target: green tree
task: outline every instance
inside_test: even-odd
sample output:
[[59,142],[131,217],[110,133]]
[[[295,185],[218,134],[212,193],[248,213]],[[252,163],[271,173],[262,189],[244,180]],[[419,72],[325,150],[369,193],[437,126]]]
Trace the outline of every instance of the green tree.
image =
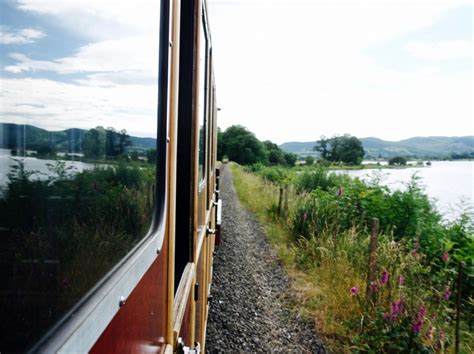
[[320,152],[323,159],[334,162],[340,162],[348,164],[357,165],[361,163],[365,154],[361,141],[356,137],[347,134],[342,136],[335,136],[331,138],[325,138],[324,136],[318,141],[316,143],[314,150]]
[[146,152],[146,156],[149,163],[154,164],[156,163],[157,159],[157,153],[156,149],[148,149]]
[[284,157],[285,161],[288,166],[293,167],[295,164],[298,158],[296,154],[292,153],[284,153]]
[[218,127],[217,132],[217,160],[222,161],[224,157],[224,151],[223,134],[222,130]]
[[407,158],[402,156],[397,156],[392,158],[388,160],[389,165],[398,165],[403,166],[407,164]]
[[285,165],[286,163],[285,156],[284,158],[284,153],[278,145],[268,140],[263,142],[264,145],[266,150],[268,162],[271,165]]
[[309,155],[305,157],[305,161],[306,165],[311,166],[314,164],[315,160],[316,159],[312,156]]
[[218,156],[220,157],[227,156],[231,160],[243,165],[247,165],[259,162],[266,162],[265,145],[256,138],[254,134],[244,127],[239,125],[235,125],[228,128],[219,136],[220,144],[217,145],[220,149]]
[[105,144],[106,136],[105,129],[101,127],[97,127],[87,131],[84,135],[83,148],[84,154],[86,158],[99,159],[104,157],[105,153]]
[[320,140],[316,142],[316,146],[314,146],[313,150],[320,152],[320,155],[322,159],[326,160],[330,160],[330,158],[329,143],[331,139],[326,138],[325,136],[321,136]]

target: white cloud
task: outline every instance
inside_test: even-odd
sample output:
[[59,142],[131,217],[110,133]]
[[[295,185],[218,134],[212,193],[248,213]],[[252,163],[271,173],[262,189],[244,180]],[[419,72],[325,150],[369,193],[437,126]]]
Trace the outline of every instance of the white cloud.
[[154,80],[157,76],[158,44],[155,38],[142,36],[123,38],[98,42],[80,48],[73,56],[51,60],[34,60],[21,53],[10,53],[9,57],[17,61],[13,64],[4,68],[7,72],[16,73],[38,71],[49,71],[61,74],[84,73],[92,73],[88,80],[95,80],[98,85],[100,80],[104,84],[110,84],[114,82],[118,84],[131,84]]
[[40,30],[32,28],[26,28],[18,30],[14,30],[9,28],[5,26],[0,26],[0,44],[26,44],[33,43],[37,40],[44,37],[45,33]]
[[16,66],[15,65],[11,66],[7,66],[3,69],[6,71],[14,74],[18,74],[22,72],[23,70],[20,66]]
[[86,129],[101,125],[105,127],[111,126],[120,129],[126,129],[130,133],[142,136],[154,136],[156,129],[157,86],[133,85],[106,87],[98,87],[68,84],[50,80],[26,78],[28,79],[0,79],[1,94],[0,99],[0,107],[2,120],[14,123],[25,124],[30,124],[52,130],[59,130],[74,127]]
[[459,135],[474,134],[472,99],[472,71],[457,74],[444,72],[436,67],[426,67],[410,73],[384,68],[367,55],[366,49],[398,38],[409,37],[410,33],[432,26],[448,11],[472,2],[463,0],[357,1],[337,0],[293,1],[230,1],[210,0],[209,5],[218,98],[218,105],[224,109],[219,112],[219,126],[224,129],[233,124],[244,124],[262,140],[270,139],[280,143],[293,140],[316,140],[321,134],[328,135],[349,133],[362,137],[371,135],[389,139],[399,139],[417,135]]
[[140,34],[154,32],[158,29],[159,19],[159,1],[151,0],[65,0],[59,1],[55,0],[17,0],[18,7],[23,10],[35,13],[43,16],[45,15],[54,17],[55,22],[61,23],[66,28],[88,38],[101,40],[106,39],[117,38],[117,34],[133,33]]
[[472,57],[473,46],[471,41],[463,40],[456,40],[452,41],[445,41],[434,43],[427,43],[415,42],[407,44],[405,48],[410,54],[417,58],[424,59],[434,60],[455,59]]

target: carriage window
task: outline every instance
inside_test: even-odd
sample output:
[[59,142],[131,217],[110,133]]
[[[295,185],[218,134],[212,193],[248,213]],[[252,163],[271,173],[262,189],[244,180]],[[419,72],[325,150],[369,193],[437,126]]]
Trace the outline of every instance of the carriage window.
[[200,33],[199,65],[199,157],[198,179],[200,183],[205,178],[206,134],[207,127],[206,126],[207,102],[207,82],[208,42],[204,21],[201,21],[202,27]]
[[135,1],[104,2],[90,2],[86,8],[78,1],[60,2],[1,2],[2,31],[10,33],[0,45],[1,78],[0,133],[0,290],[0,352],[21,352],[28,349],[134,247],[149,231],[153,216],[155,190],[157,150],[157,98],[159,9],[156,2],[142,0],[138,6]]

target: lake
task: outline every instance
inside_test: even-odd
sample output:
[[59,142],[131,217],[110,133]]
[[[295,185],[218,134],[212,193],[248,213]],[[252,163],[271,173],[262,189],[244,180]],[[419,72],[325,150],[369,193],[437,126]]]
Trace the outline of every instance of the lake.
[[[51,173],[48,167],[48,163],[54,165],[58,162],[55,160],[40,159],[32,157],[21,157],[11,156],[10,150],[4,149],[0,149],[0,197],[3,197],[3,192],[7,184],[8,180],[7,176],[12,166],[16,165],[14,159],[18,159],[24,162],[25,169],[29,171],[36,171],[40,173],[32,175],[32,179],[46,179]],[[65,161],[66,168],[73,167],[73,171],[78,172],[88,169],[92,169],[100,165],[75,161]]]
[[[347,170],[333,171],[337,173],[341,173],[360,178],[366,181],[381,173],[382,184],[387,185],[391,190],[404,189],[406,184],[415,173],[421,178],[421,183],[429,197],[433,200],[439,211],[449,220],[456,219],[464,209],[469,208],[474,209],[474,161],[433,161],[431,167],[415,167],[396,169],[383,169]],[[39,179],[45,178],[52,173],[46,164],[55,164],[56,160],[47,160],[30,157],[21,157],[27,170],[41,172],[33,177]],[[9,167],[15,164],[9,150],[0,149],[0,198],[3,194],[2,191],[7,184]],[[74,161],[66,161],[66,167],[73,166],[76,172],[94,168],[99,165]]]
[[421,178],[420,182],[429,197],[434,201],[437,208],[444,216],[448,220],[456,219],[461,213],[463,209],[467,208],[474,209],[474,161],[433,161],[431,167],[414,167],[397,169],[363,170],[350,170],[334,171],[337,173],[343,173],[351,176],[358,177],[365,181],[369,180],[377,174],[382,174],[382,184],[387,186],[392,190],[398,189],[403,190],[414,174]]

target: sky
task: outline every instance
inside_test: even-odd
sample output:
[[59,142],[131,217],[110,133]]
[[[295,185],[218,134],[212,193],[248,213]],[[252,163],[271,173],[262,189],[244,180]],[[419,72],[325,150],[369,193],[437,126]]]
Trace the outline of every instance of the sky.
[[147,0],[61,0],[0,0],[1,23],[0,28],[0,116],[2,122],[29,124],[51,130],[60,130],[74,127],[87,129],[98,126],[113,127],[118,130],[125,129],[133,136],[156,137],[158,37],[159,31],[159,2]]
[[[235,124],[244,125],[261,139],[281,143],[291,141],[316,141],[319,137],[346,133],[361,137],[376,136],[390,141],[416,136],[451,136],[474,135],[473,100],[473,1],[461,0],[208,0],[219,110],[218,125],[223,129]],[[157,66],[159,9],[156,0],[0,0],[0,121],[31,124],[52,130],[74,127],[89,128],[100,125],[124,130],[135,136],[156,136]]]
[[333,0],[293,1],[210,0],[210,13],[215,60],[218,101],[220,107],[219,124],[223,129],[232,124],[244,125],[262,140],[270,140],[280,143],[291,141],[315,141],[322,135],[329,136],[346,133],[360,137],[374,136],[388,140],[398,140],[415,136],[449,136],[474,135],[473,100],[473,1],[407,0],[394,1],[380,0],[367,1]]

